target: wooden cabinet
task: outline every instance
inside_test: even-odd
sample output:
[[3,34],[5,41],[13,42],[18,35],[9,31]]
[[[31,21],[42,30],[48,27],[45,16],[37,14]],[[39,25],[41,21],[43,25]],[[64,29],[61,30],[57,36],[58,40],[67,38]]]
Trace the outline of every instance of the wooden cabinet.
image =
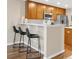
[[[27,17],[29,19],[43,19],[44,17],[43,18],[44,14],[45,11],[53,13],[52,14],[52,18],[55,22],[57,18],[58,13],[59,15],[64,14],[65,14],[65,9],[60,8],[48,5],[46,5],[44,4],[31,1],[29,1],[25,4],[27,5],[25,8],[25,17]],[[26,15],[26,13],[27,13],[27,14]]]
[[52,20],[56,21],[57,20],[57,16],[58,15],[54,14],[53,13]]
[[28,18],[31,19],[36,19],[36,7],[37,7],[36,3],[30,2],[28,6]]
[[46,11],[50,13],[52,13],[52,11],[53,7],[49,6],[48,5]]
[[37,12],[37,17],[35,18],[39,19],[43,19],[44,17],[44,11],[46,10],[46,6],[41,4],[37,4],[37,10],[36,14]]
[[72,29],[66,28],[65,29],[65,44],[67,44],[71,46],[72,46]]
[[57,14],[60,15],[65,15],[65,9],[59,8],[57,8]]
[[57,8],[55,7],[53,7],[52,12],[53,16],[52,14],[52,18],[55,22],[57,18]]
[[57,13],[57,7],[53,7],[52,12],[52,13],[56,15]]

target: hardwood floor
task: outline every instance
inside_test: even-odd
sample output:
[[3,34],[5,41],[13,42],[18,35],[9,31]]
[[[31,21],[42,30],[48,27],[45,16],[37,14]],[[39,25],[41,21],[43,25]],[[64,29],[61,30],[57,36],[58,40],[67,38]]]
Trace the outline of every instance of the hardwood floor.
[[51,59],[71,59],[69,58],[72,54],[72,49],[69,45],[65,45],[65,52],[64,53],[57,56]]
[[[15,48],[11,47],[13,46],[8,46],[7,49],[7,59],[26,59],[26,52],[19,53],[19,51],[17,47]],[[72,49],[69,47],[71,46],[65,45],[65,52],[64,53],[53,58],[51,59],[66,59],[70,56],[72,55]],[[31,57],[33,55],[33,57],[37,56],[38,54],[35,55],[35,54],[30,54],[29,56]],[[20,49],[24,51],[27,49],[25,48]],[[42,59],[44,58],[33,58],[36,59]],[[33,48],[32,50],[34,50]]]

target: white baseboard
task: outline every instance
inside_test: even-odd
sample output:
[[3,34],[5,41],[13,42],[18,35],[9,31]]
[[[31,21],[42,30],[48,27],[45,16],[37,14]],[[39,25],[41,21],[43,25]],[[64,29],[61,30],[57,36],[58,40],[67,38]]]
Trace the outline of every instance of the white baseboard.
[[12,45],[14,44],[12,43],[7,43],[7,46]]
[[[12,45],[14,44],[12,43],[8,43],[7,46]],[[14,42],[18,44],[20,42]]]
[[49,59],[50,59],[61,54],[65,52],[65,50],[63,50],[59,52],[52,55],[46,58]]

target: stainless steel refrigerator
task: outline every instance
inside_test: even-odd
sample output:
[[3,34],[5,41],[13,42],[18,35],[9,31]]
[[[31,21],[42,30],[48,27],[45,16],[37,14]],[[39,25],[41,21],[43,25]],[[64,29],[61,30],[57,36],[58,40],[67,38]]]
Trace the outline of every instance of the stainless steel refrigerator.
[[57,19],[55,23],[56,24],[64,24],[66,26],[70,25],[69,24],[68,20],[68,16],[63,15],[59,15],[58,14]]

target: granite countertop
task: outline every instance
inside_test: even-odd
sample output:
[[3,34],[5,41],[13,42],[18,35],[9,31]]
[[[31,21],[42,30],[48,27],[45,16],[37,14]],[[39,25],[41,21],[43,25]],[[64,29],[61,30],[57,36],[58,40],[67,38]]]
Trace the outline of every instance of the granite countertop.
[[70,27],[64,27],[67,28],[72,29],[72,26],[68,26]]

